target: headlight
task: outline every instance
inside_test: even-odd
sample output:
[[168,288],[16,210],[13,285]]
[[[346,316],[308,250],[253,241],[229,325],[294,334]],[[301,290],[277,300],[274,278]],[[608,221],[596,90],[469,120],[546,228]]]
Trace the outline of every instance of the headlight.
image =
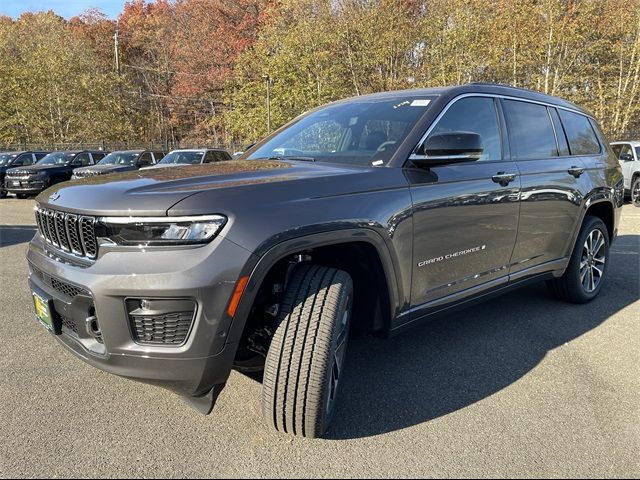
[[96,226],[96,235],[110,243],[125,246],[138,246],[142,247],[153,246],[204,244],[212,240],[219,232],[227,221],[226,217],[219,215],[207,215],[209,216],[175,217],[100,217]]

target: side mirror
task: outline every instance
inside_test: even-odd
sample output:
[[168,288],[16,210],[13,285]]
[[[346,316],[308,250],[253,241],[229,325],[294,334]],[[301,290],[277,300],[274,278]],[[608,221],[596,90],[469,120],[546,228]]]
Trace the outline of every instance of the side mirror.
[[479,160],[483,153],[482,143],[480,135],[476,133],[458,131],[460,132],[444,132],[431,135],[418,149],[409,159],[418,166],[435,166]]
[[624,154],[620,156],[620,160],[625,161],[634,161],[634,158],[632,154]]

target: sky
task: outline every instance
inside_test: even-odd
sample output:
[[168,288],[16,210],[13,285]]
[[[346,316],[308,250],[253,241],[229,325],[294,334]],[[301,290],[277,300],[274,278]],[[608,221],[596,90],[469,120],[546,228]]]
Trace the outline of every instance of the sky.
[[16,18],[21,14],[28,11],[32,12],[52,10],[59,15],[68,19],[78,14],[91,7],[95,7],[99,8],[109,17],[115,19],[122,10],[125,0],[0,0],[0,15],[7,15]]

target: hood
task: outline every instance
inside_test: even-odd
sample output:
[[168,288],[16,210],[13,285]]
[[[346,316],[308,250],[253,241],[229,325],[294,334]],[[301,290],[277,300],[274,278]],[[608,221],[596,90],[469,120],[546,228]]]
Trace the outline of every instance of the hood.
[[136,167],[132,165],[101,164],[103,165],[96,164],[98,165],[93,165],[74,169],[73,174],[80,176],[87,176],[93,174],[101,174],[134,170]]
[[[51,208],[91,215],[184,215],[188,211],[194,214],[228,211],[234,209],[233,202],[240,201],[247,203],[273,201],[281,201],[275,197],[284,195],[290,200],[316,195],[322,196],[356,192],[363,172],[385,170],[380,168],[352,166],[343,166],[332,164],[285,161],[228,161],[177,168],[148,169],[102,176],[95,176],[68,183],[57,184],[42,192],[37,198],[38,202]],[[334,180],[339,177],[346,177],[340,183]],[[169,212],[177,204],[181,205]],[[193,198],[189,203],[184,201]]]
[[70,165],[43,165],[35,164],[28,166],[11,168],[7,170],[7,175],[31,175],[43,172],[49,172],[66,171],[72,168]]

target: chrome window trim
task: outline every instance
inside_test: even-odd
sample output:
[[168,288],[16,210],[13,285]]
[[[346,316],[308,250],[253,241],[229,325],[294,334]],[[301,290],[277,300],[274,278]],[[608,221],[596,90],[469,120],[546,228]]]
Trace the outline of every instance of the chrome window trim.
[[[434,120],[425,133],[416,144],[412,150],[408,160],[418,160],[427,158],[414,152],[423,144],[442,118],[455,103],[465,98],[474,97],[480,97],[498,99],[518,101],[531,103],[553,108],[565,110],[572,113],[578,114],[590,119],[595,120],[593,117],[578,110],[563,106],[557,105],[547,102],[502,94],[482,93],[465,93],[457,96],[451,100]],[[603,154],[601,145],[601,151],[599,155]],[[499,123],[499,127],[502,131],[502,127]],[[503,156],[502,161],[506,160]],[[579,155],[570,155],[572,157]],[[580,155],[583,156],[591,156],[589,155]],[[505,134],[508,132],[500,132]]]

